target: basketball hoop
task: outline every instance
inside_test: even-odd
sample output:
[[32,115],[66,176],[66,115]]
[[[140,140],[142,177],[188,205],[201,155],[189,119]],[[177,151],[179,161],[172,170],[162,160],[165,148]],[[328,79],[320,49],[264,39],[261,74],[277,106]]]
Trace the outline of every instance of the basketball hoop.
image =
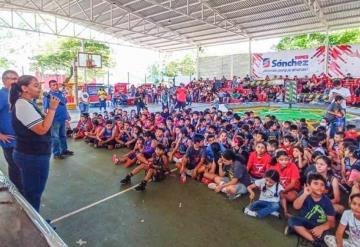
[[96,54],[80,52],[78,54],[78,67],[89,68],[89,69],[100,68],[102,67],[102,57],[100,54]]

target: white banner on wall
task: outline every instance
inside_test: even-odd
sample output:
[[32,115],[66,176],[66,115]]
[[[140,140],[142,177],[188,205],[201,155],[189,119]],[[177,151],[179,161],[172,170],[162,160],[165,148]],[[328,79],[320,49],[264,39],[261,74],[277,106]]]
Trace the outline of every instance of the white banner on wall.
[[305,75],[310,76],[314,74],[316,75],[320,75],[324,73],[325,59],[325,47],[319,47],[318,49],[300,50],[287,51],[268,53],[257,54],[252,54],[252,73],[253,77],[258,78],[265,78],[267,75],[271,78],[275,76],[281,76],[285,77],[287,75],[290,77],[296,76],[300,77],[304,77]]
[[360,45],[339,45],[335,46],[331,46],[329,49],[329,57],[328,70],[329,76],[336,78],[343,78],[349,73],[354,77],[360,77]]

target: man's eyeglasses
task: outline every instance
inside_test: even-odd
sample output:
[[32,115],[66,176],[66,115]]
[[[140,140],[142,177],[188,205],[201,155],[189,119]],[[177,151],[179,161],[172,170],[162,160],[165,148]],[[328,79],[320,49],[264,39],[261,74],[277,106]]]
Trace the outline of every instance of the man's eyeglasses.
[[8,80],[17,80],[19,78],[17,77],[7,77]]

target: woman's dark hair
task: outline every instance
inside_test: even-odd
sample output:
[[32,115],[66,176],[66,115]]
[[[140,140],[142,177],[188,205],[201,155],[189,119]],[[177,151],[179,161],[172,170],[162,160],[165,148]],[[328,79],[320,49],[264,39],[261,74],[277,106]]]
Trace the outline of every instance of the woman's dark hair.
[[32,81],[33,80],[37,80],[36,77],[29,75],[24,75],[20,77],[19,77],[17,82],[12,84],[11,87],[10,91],[9,96],[10,109],[13,110],[16,102],[20,97],[22,92],[22,86],[28,86]]
[[213,153],[214,157],[214,161],[217,162],[221,157],[222,152],[221,151],[221,147],[219,143],[217,142],[213,143],[210,146],[211,149]]
[[281,150],[279,150],[275,152],[275,156],[273,156],[270,162],[270,165],[273,166],[277,164],[277,159],[282,156],[285,155],[283,156],[288,156],[288,155],[285,151]]
[[324,155],[319,155],[321,156],[318,156],[314,159],[316,160],[321,159],[325,162],[328,167],[331,167],[332,163],[331,159],[328,157]]
[[303,146],[297,145],[295,147],[294,145],[294,150],[295,148],[298,149],[303,155],[304,153],[304,149],[301,147]]

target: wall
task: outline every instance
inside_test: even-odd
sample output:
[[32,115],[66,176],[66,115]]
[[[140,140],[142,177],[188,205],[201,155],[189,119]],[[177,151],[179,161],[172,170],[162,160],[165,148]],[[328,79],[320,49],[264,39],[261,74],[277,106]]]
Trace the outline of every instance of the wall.
[[249,54],[235,54],[233,55],[221,56],[199,57],[199,76],[204,78],[208,78],[212,79],[213,77],[220,78],[224,75],[227,79],[231,79],[234,75],[237,76],[243,77],[249,73]]

